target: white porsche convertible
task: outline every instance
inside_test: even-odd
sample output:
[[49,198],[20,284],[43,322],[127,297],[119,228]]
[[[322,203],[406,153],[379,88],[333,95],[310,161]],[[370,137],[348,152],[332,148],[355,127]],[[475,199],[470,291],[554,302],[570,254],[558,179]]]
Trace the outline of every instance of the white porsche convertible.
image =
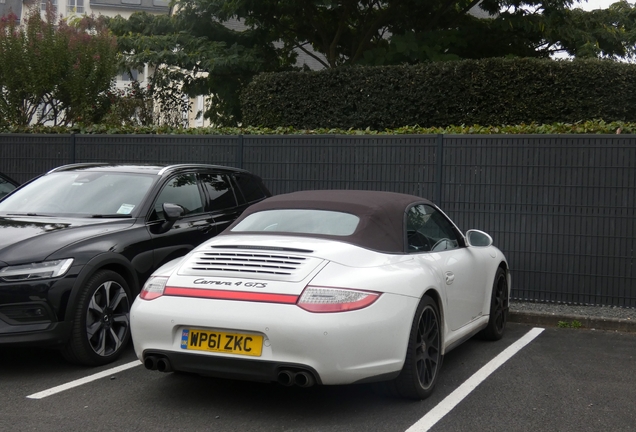
[[314,386],[383,381],[380,385],[393,394],[410,398],[426,398],[434,388],[445,353],[477,333],[490,340],[501,339],[506,325],[511,282],[506,259],[487,233],[471,229],[464,235],[435,204],[415,196],[387,192],[328,190],[299,192],[274,196],[252,206],[221,234],[194,249],[191,253],[158,269],[146,283],[131,309],[131,330],[136,354],[148,370],[179,371],[226,378],[277,382],[284,385]]

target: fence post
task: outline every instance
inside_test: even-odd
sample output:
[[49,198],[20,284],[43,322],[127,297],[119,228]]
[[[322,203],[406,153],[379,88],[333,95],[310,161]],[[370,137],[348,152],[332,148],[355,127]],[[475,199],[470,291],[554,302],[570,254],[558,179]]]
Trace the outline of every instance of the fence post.
[[237,162],[238,168],[243,168],[243,161],[244,143],[243,136],[242,134],[238,136],[238,141],[237,158]]
[[76,137],[75,133],[71,133],[70,138],[71,152],[71,159],[70,163],[72,164],[76,162]]
[[436,167],[436,173],[435,177],[436,187],[436,196],[435,201],[438,206],[442,206],[443,204],[442,200],[443,186],[443,148],[444,134],[438,134],[437,137]]

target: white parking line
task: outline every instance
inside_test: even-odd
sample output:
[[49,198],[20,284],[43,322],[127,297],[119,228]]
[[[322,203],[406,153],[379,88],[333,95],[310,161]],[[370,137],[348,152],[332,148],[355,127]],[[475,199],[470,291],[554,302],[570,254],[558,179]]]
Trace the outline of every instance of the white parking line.
[[27,396],[30,399],[41,399],[84,384],[97,380],[128,369],[138,366],[143,364],[138,360],[113,368],[64,384]]
[[478,371],[453,392],[443,400],[416,423],[409,428],[406,432],[426,432],[447,414],[467,396],[482,382],[498,368],[538,336],[545,329],[541,328],[533,328],[521,338],[503,351]]
[[[467,380],[458,388],[407,430],[407,432],[426,432],[458,404],[492,373],[524,347],[537,337],[545,329],[541,328],[534,328],[525,335],[507,348]],[[137,360],[132,362],[113,368],[64,384],[27,396],[30,399],[41,399],[111,375],[141,365],[140,361]]]

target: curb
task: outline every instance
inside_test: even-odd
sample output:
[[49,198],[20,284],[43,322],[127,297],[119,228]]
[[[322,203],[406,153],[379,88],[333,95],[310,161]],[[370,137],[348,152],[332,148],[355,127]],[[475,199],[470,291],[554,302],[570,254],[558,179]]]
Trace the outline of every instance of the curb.
[[604,330],[622,332],[636,333],[636,321],[627,319],[592,317],[580,315],[560,315],[532,312],[522,312],[510,310],[508,320],[511,322],[521,323],[545,326],[558,327],[560,322],[568,322],[577,321],[581,323],[581,328],[599,330]]

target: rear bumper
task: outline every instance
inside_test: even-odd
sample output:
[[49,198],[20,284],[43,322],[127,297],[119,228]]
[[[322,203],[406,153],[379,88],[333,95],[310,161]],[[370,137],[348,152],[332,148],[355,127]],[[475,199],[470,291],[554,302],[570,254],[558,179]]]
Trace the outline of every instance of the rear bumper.
[[[317,382],[327,385],[349,384],[374,380],[378,377],[389,377],[402,370],[411,323],[419,299],[385,293],[372,305],[364,309],[340,313],[310,313],[294,305],[189,298],[164,296],[150,301],[136,299],[131,310],[131,332],[136,354],[142,362],[150,353],[159,354],[169,359],[173,370],[259,381],[277,381],[278,372],[285,368],[312,371]],[[182,348],[182,332],[188,329],[193,329],[261,335],[264,341],[261,355],[257,357],[225,353],[193,351]]]
[[277,381],[279,372],[283,370],[308,371],[312,373],[318,384],[322,384],[318,373],[312,368],[305,365],[289,363],[282,363],[270,361],[217,357],[201,354],[184,353],[158,350],[148,350],[143,353],[143,360],[152,355],[168,359],[172,368],[179,371],[199,374],[201,375],[222,378],[242,380],[268,382]]

